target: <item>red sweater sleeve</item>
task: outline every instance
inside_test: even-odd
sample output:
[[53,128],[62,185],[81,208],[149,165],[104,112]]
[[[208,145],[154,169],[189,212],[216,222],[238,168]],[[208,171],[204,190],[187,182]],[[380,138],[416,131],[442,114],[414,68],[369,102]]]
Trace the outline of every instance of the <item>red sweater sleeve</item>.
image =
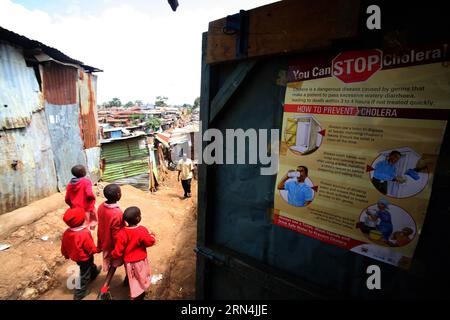
[[62,238],[61,245],[61,252],[63,256],[67,259],[69,258],[69,256],[66,248],[65,241],[65,233],[64,233]]
[[69,205],[70,208],[72,204],[71,203],[69,195],[70,186],[68,185],[66,189],[65,201],[67,205]]
[[127,242],[127,238],[125,232],[118,232],[117,235],[116,240],[115,247],[111,254],[114,259],[117,259],[122,257],[124,253]]
[[117,236],[123,225],[122,219],[119,217],[114,217],[114,218],[111,222],[111,227],[110,225],[111,233],[112,237],[115,244],[117,241]]
[[94,195],[91,181],[88,179],[86,179],[86,182],[85,191],[87,199],[91,200],[95,200],[95,195]]
[[149,247],[154,245],[156,241],[156,240],[155,236],[153,232],[149,232],[145,227],[143,229],[141,242],[145,247]]
[[96,253],[100,252],[100,251],[95,245],[92,237],[89,232],[89,234],[86,238],[83,244],[83,248],[88,255],[92,255]]

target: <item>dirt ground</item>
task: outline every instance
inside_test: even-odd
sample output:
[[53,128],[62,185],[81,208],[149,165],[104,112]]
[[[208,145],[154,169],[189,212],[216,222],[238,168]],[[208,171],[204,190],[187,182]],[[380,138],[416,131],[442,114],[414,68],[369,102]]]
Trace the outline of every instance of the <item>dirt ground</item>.
[[[156,193],[145,192],[128,185],[122,186],[122,198],[119,203],[122,210],[130,206],[138,206],[142,213],[142,224],[157,235],[157,244],[147,249],[152,275],[162,275],[162,280],[151,286],[147,294],[147,299],[195,299],[195,265],[196,257],[194,251],[196,240],[197,183],[193,179],[192,188],[192,198],[184,199],[181,183],[177,182],[175,172],[169,172],[168,178]],[[12,246],[8,249],[0,252],[0,299],[47,299],[68,300],[73,299],[73,292],[67,288],[66,282],[72,268],[76,263],[64,259],[60,252],[60,243],[61,235],[67,227],[61,219],[66,207],[50,212],[35,222],[21,227],[7,237],[0,239],[0,243],[5,243]],[[129,290],[121,284],[125,276],[124,267],[119,267],[111,283],[111,292],[114,299],[129,299]],[[106,275],[103,271],[90,286],[91,292],[85,299],[94,301]],[[103,195],[98,190],[97,206],[104,201]],[[95,255],[95,262],[101,266],[101,255]]]

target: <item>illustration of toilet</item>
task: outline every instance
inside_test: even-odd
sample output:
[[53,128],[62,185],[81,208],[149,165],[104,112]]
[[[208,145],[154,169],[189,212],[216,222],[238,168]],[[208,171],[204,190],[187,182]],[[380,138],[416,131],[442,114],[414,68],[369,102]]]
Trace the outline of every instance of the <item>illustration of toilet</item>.
[[322,137],[319,133],[320,129],[320,125],[316,119],[312,116],[305,115],[307,116],[298,116],[288,119],[287,127],[285,133],[286,137],[286,141],[290,149],[297,152],[304,153],[312,151],[318,148],[320,145]]

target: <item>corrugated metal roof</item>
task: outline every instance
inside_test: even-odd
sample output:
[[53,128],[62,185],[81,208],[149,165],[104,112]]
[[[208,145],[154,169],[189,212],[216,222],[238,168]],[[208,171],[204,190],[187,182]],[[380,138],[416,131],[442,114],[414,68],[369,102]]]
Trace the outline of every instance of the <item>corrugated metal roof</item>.
[[[132,135],[115,138],[105,139],[101,139],[100,143],[103,145],[104,144],[106,144],[117,141],[124,140],[134,139],[140,137],[145,137],[146,134],[143,132],[139,133],[136,133]],[[125,129],[121,127],[120,130],[123,132]]]
[[54,162],[54,156],[50,141],[46,119],[43,111],[33,113],[30,125],[23,129],[19,130],[8,130],[1,132],[0,145],[0,215],[26,205],[33,201],[43,198],[57,192],[57,181]]
[[81,116],[80,121],[80,125],[84,146],[86,149],[98,146],[99,142],[99,133],[97,121],[96,87],[96,76],[80,71],[79,84],[79,92],[80,114]]
[[145,136],[135,139],[122,140],[102,145],[101,159],[104,165],[103,169],[102,178],[105,181],[111,182],[128,177],[136,176],[136,175],[148,173],[149,169],[149,152]]
[[143,191],[147,191],[149,190],[149,186],[150,178],[148,173],[144,173],[146,174],[142,174],[135,176],[125,178],[114,181],[114,183],[121,185],[130,185]]
[[77,86],[78,70],[73,67],[62,65],[52,62],[45,62],[43,70],[43,86],[44,98],[48,103],[56,105],[69,105],[77,103]]
[[85,70],[89,72],[101,72],[102,70],[94,67],[83,64],[83,62],[73,59],[69,57],[60,51],[54,48],[48,46],[42,43],[28,38],[1,27],[0,28],[0,40],[6,41],[12,44],[17,45],[27,50],[36,54],[42,53],[42,52],[54,59],[63,63],[74,64],[79,65]]
[[38,82],[33,67],[27,67],[21,50],[5,44],[0,43],[0,127],[3,129],[10,129],[26,127],[30,123],[31,119],[32,113],[43,108],[43,103]]

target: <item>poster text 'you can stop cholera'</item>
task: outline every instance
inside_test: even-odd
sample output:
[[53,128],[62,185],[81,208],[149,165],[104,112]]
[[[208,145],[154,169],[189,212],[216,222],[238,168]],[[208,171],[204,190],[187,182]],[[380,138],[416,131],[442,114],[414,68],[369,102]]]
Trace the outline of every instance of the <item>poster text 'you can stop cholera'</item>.
[[286,91],[280,149],[280,167],[276,181],[274,223],[328,243],[403,268],[409,268],[420,236],[430,198],[433,179],[450,107],[450,69],[447,65],[447,44],[439,43],[402,52],[393,52],[377,49],[308,56],[290,62],[288,73],[288,86]]

